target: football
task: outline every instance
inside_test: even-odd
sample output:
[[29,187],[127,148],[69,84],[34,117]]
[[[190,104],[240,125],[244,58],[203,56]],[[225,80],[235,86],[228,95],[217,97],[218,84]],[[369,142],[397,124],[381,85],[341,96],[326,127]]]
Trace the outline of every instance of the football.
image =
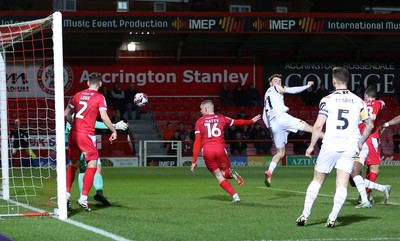
[[134,102],[136,105],[141,107],[142,106],[146,105],[147,101],[148,103],[148,98],[146,94],[142,93],[137,93],[134,97]]

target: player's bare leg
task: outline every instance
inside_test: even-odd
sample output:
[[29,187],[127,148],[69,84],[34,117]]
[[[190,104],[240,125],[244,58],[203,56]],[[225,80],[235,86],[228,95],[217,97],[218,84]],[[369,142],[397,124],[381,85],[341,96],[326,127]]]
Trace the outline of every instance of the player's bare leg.
[[272,176],[273,173],[278,164],[285,154],[285,146],[281,147],[283,148],[276,148],[277,152],[273,157],[270,164],[268,169],[265,173],[265,181],[264,181],[266,186],[269,187],[271,186]]

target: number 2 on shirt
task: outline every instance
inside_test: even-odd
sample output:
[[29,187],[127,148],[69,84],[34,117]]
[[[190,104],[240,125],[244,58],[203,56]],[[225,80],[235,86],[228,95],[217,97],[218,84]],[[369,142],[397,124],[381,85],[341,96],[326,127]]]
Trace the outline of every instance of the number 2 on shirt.
[[88,102],[80,101],[79,100],[79,104],[83,106],[82,107],[77,113],[75,117],[78,118],[82,119],[85,117],[81,114],[86,110],[88,104],[86,103]]

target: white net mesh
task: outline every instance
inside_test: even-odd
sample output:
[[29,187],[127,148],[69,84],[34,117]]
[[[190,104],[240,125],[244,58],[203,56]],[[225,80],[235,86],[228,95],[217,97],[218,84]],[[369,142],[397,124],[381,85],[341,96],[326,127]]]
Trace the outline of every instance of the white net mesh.
[[[57,188],[56,175],[56,148],[54,77],[53,44],[52,15],[47,18],[18,24],[0,26],[0,66],[0,87],[0,96],[1,134],[1,157],[0,215],[12,216],[29,215],[42,215],[52,211],[56,205]],[[8,163],[9,168],[5,169]]]

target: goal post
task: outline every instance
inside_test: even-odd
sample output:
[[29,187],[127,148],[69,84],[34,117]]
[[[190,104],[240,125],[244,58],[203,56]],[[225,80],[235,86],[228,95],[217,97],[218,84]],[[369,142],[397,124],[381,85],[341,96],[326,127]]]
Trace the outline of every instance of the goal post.
[[66,192],[66,168],[64,122],[64,76],[69,73],[64,73],[62,39],[62,17],[60,12],[56,12],[45,18],[9,25],[0,25],[0,115],[1,145],[0,160],[1,175],[0,194],[0,216],[21,216],[56,215],[61,219],[67,219]]

